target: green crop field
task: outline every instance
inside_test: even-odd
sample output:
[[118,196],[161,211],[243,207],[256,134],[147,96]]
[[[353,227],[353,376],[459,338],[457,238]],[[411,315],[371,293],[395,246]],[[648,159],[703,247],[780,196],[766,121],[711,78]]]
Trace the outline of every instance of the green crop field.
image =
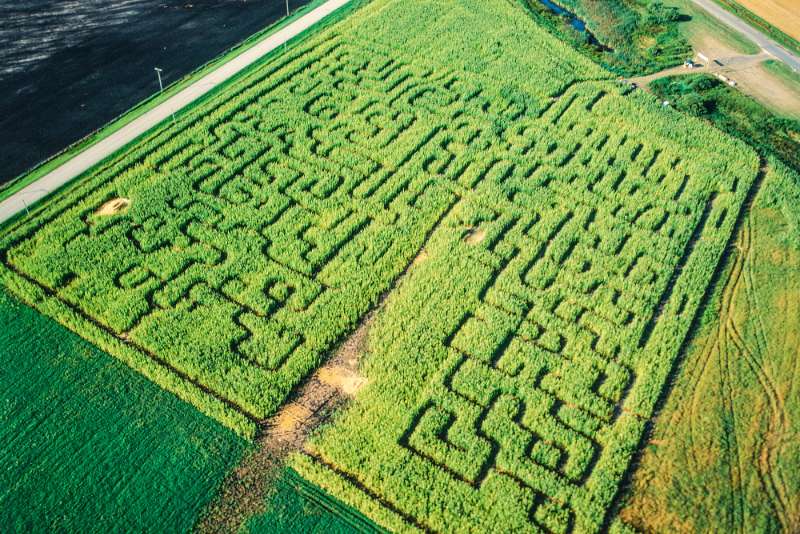
[[64,532],[155,531],[174,532],[190,530],[205,503],[211,500],[226,471],[240,458],[248,443],[44,316],[16,302],[0,291],[0,353],[4,365],[0,378],[0,438],[0,524],[5,532]]
[[290,461],[299,474],[384,527],[397,530],[595,532],[614,525],[619,492],[673,373],[683,344],[746,203],[760,180],[760,161],[753,149],[614,81],[612,76],[537,26],[519,2],[471,0],[373,0],[342,21],[251,72],[16,222],[0,239],[0,279],[14,294],[231,428],[249,437],[348,334],[417,257],[375,321],[364,366],[368,382],[355,401]]

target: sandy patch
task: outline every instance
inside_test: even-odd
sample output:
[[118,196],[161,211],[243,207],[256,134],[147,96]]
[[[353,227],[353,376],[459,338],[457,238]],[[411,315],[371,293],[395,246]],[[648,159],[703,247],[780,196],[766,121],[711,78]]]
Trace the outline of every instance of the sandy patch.
[[694,35],[691,43],[697,52],[703,54],[711,59],[718,58],[734,57],[742,55],[739,50],[730,45],[725,43],[724,41],[709,33],[703,33]]
[[424,249],[422,249],[419,253],[414,259],[412,263],[413,266],[415,266],[425,262],[429,257],[429,256],[428,252]]
[[486,235],[486,231],[481,228],[473,228],[468,233],[464,240],[467,244],[471,245],[475,245],[481,243],[485,239]]
[[796,117],[800,117],[800,88],[788,84],[767,70],[761,65],[733,73],[731,76],[739,83],[739,87],[745,94],[749,94],[775,111]]
[[127,210],[131,203],[129,199],[120,197],[108,201],[101,206],[94,214],[98,216],[111,216],[119,214]]
[[293,432],[297,430],[301,427],[313,416],[313,412],[307,407],[303,405],[295,403],[289,403],[279,413],[274,423],[273,430],[278,433]]
[[348,368],[337,366],[319,368],[318,377],[320,381],[335,388],[346,395],[351,396],[355,395],[367,382],[366,378],[359,375]]
[[776,27],[794,39],[800,40],[800,2],[797,0],[735,0],[739,4]]

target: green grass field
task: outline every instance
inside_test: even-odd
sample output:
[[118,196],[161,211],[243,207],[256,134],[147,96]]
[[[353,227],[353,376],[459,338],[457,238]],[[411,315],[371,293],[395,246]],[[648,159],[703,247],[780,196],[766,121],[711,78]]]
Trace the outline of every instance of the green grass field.
[[291,469],[286,469],[274,485],[274,490],[268,499],[266,512],[250,519],[241,530],[253,534],[294,534],[300,532],[304,533],[347,534],[354,532],[378,534],[385,531],[367,519],[357,511],[340,503],[318,488],[306,481]]
[[637,470],[622,516],[635,527],[652,532],[742,531],[747,532],[797,532],[800,527],[800,446],[795,434],[800,415],[798,368],[800,275],[800,175],[772,159],[761,191],[739,234],[725,272],[695,338],[688,349],[682,368]]
[[227,470],[236,463],[248,445],[236,435],[89,344],[71,332],[0,292],[0,352],[4,366],[0,379],[0,455],[4,467],[0,472],[0,523],[6,531],[61,531],[84,532],[134,531],[185,531],[191,528],[206,502],[210,501]]

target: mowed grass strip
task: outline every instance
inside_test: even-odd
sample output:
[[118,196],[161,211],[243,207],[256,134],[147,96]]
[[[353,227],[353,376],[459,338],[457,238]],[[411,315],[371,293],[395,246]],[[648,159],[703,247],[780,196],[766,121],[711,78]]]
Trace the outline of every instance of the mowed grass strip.
[[190,530],[205,503],[211,499],[227,470],[237,462],[248,445],[244,440],[51,320],[0,292],[0,353],[3,365],[0,374],[0,458],[0,523],[6,531],[60,531],[83,532],[138,531],[176,532]]

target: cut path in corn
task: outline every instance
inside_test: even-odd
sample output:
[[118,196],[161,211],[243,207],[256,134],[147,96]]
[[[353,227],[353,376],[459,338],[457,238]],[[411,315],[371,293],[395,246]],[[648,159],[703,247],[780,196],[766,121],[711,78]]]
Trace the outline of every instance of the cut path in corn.
[[225,82],[266,55],[313,26],[343,6],[351,0],[329,0],[246,51],[227,62],[111,135],[83,151],[53,170],[0,203],[0,223],[8,220],[88,170],[177,112]]

